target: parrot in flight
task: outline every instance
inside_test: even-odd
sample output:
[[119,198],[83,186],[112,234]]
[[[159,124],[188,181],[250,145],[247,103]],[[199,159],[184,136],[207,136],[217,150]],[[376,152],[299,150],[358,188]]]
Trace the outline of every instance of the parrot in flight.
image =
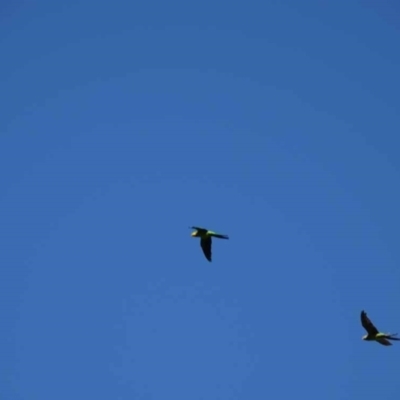
[[375,341],[383,345],[387,346],[391,346],[393,344],[388,340],[400,341],[400,338],[393,337],[398,334],[383,333],[378,331],[378,329],[376,328],[368,317],[365,311],[361,311],[361,323],[364,328],[367,332],[367,334],[361,338],[366,341]]
[[230,238],[226,235],[219,234],[215,232],[208,230],[204,228],[196,227],[195,228],[194,226],[190,228],[195,230],[191,235],[192,237],[196,237],[200,238],[200,245],[207,260],[210,262],[212,261],[212,237],[218,238],[221,239],[228,239]]

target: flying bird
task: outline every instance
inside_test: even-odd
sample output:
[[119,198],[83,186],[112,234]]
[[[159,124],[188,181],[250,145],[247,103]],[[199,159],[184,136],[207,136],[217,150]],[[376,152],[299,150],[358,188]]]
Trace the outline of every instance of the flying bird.
[[203,228],[197,227],[191,227],[191,229],[195,229],[195,231],[190,235],[193,237],[199,237],[200,239],[200,245],[207,260],[210,262],[212,261],[212,237],[223,239],[228,239],[230,238],[226,235],[216,234],[218,233]]
[[375,341],[383,345],[387,346],[391,346],[393,344],[388,340],[395,340],[399,341],[400,339],[393,337],[398,334],[383,333],[378,331],[378,329],[376,328],[368,317],[365,311],[361,311],[361,323],[364,328],[367,332],[367,335],[363,336],[362,339],[368,341]]

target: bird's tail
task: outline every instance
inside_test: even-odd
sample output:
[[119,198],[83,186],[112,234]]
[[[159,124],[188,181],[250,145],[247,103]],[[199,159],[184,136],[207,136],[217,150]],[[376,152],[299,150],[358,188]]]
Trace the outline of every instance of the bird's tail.
[[224,239],[229,239],[229,236],[228,235],[214,234],[212,236],[217,238]]
[[392,340],[395,340],[400,341],[400,338],[394,337],[398,335],[397,333],[392,333],[394,334],[388,334],[388,338]]

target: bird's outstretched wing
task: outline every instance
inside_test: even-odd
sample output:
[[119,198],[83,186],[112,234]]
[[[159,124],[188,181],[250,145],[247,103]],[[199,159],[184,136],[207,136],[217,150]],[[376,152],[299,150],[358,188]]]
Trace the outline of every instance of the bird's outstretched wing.
[[379,333],[378,329],[376,328],[368,317],[365,311],[362,311],[361,314],[361,321],[362,325],[367,332],[371,335],[375,335]]
[[212,241],[211,237],[205,237],[207,238],[203,238],[200,240],[200,244],[204,254],[208,261],[211,262],[212,258]]
[[193,226],[192,225],[191,229],[194,229],[200,232],[200,233],[204,233],[208,232],[208,230],[204,228]]
[[375,340],[379,343],[386,346],[391,346],[392,344],[393,343],[389,343],[391,342],[385,338],[378,338],[380,339]]

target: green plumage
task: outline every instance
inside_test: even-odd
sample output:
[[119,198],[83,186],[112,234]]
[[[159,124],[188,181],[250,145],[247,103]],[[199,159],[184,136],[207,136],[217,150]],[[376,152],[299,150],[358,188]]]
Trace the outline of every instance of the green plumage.
[[228,239],[230,238],[226,235],[219,234],[213,231],[204,228],[196,227],[191,227],[191,229],[195,229],[195,230],[191,235],[192,237],[196,237],[200,238],[200,245],[207,260],[210,262],[212,261],[212,237],[218,238],[221,239]]
[[395,337],[398,334],[383,333],[378,331],[378,330],[371,321],[368,317],[365,311],[361,311],[361,323],[364,328],[367,332],[367,334],[361,338],[366,341],[375,341],[383,345],[387,346],[391,346],[393,344],[388,340],[393,340],[398,341],[400,339]]

